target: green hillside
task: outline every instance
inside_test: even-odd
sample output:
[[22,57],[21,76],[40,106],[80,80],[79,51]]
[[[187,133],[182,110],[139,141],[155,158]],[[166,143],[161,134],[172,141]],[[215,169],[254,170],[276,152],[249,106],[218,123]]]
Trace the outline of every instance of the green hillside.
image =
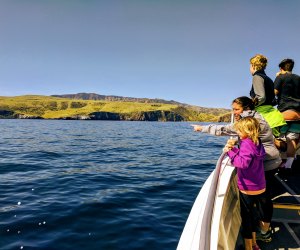
[[142,112],[154,112],[158,111],[165,112],[170,112],[180,116],[186,121],[218,121],[219,117],[227,113],[230,110],[222,109],[217,109],[201,108],[196,106],[192,106],[176,104],[143,102],[121,101],[84,100],[63,98],[50,96],[28,95],[23,96],[9,97],[0,97],[0,116],[2,113],[2,118],[5,118],[5,113],[9,112],[17,118],[22,115],[28,118],[32,117],[48,119],[63,119],[67,117],[70,118],[80,116],[88,116],[92,113],[97,112],[106,112],[119,114],[128,117],[126,118],[134,117]]

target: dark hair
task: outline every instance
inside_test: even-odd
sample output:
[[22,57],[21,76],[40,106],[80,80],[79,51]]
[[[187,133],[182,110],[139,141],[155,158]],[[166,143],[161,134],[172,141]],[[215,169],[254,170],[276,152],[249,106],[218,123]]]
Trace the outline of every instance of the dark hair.
[[250,98],[246,96],[241,96],[243,97],[239,97],[233,100],[232,103],[235,103],[241,105],[241,107],[245,110],[254,110],[254,104],[251,98]]
[[279,63],[279,68],[283,69],[285,71],[289,71],[290,73],[293,69],[294,65],[294,60],[288,58],[283,60]]

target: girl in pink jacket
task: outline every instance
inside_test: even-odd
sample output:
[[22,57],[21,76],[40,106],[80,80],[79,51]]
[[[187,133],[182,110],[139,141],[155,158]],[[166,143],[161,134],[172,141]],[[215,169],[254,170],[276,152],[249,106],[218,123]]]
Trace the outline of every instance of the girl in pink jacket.
[[260,130],[259,122],[254,118],[250,117],[246,117],[234,123],[235,128],[239,136],[240,140],[239,148],[234,147],[231,140],[228,141],[224,149],[227,153],[232,163],[237,169],[238,185],[239,190],[242,224],[242,235],[244,239],[246,250],[260,249],[256,242],[256,235],[255,231],[256,227],[256,221],[253,214],[254,208],[254,204],[256,204],[265,228],[269,228],[272,211],[272,204],[267,198],[265,193],[266,185],[264,173],[264,167],[263,163],[265,155],[265,150],[259,139],[259,128]]

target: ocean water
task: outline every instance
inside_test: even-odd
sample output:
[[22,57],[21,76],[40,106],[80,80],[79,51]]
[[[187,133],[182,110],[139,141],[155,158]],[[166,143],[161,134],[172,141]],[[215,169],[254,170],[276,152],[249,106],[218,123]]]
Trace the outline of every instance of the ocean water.
[[85,249],[90,250],[131,249],[175,249],[193,203],[201,187],[213,169],[226,141],[226,137],[217,137],[194,132],[189,122],[135,122],[113,121],[73,121],[51,120],[0,120],[0,153],[0,250],[25,249]]

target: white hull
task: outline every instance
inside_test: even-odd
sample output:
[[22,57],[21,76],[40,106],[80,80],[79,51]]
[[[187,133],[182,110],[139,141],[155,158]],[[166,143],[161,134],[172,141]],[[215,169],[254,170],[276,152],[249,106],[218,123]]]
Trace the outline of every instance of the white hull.
[[183,231],[178,245],[176,250],[220,250],[218,249],[230,250],[234,249],[237,241],[241,221],[239,211],[238,192],[235,175],[236,176],[234,167],[231,166],[228,158],[223,155],[220,158],[215,169],[206,181],[201,190],[193,206]]
[[[241,223],[236,174],[235,168],[230,165],[230,160],[223,154],[220,158],[215,169],[206,181],[196,199],[186,223],[176,250],[231,250],[238,249],[243,245],[243,241],[239,233]],[[300,174],[300,158],[294,162],[292,169],[292,174],[287,175],[281,172],[275,175],[272,188],[272,196],[274,211],[271,224],[272,232],[272,241],[268,243],[258,242],[262,249],[268,250],[289,249],[300,249],[300,186],[299,182]]]

